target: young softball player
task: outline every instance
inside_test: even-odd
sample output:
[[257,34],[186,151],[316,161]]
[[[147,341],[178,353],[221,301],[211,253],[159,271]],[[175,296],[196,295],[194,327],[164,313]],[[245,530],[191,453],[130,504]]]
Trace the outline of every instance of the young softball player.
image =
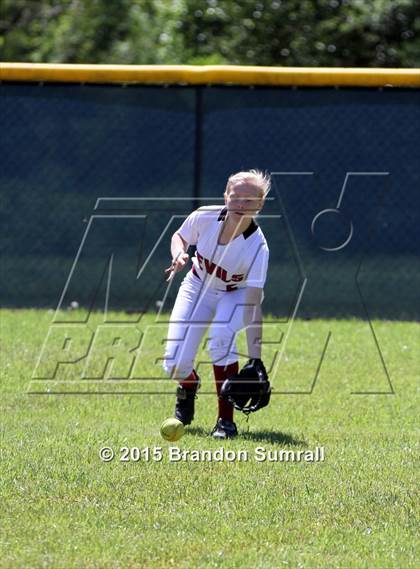
[[[254,218],[263,207],[265,198],[270,188],[270,177],[256,169],[230,175],[224,195],[225,206],[204,206],[191,213],[172,237],[171,244],[172,264],[166,270],[169,281],[174,274],[184,269],[189,261],[188,249],[190,245],[196,245],[196,253],[192,260],[192,267],[181,283],[170,319],[163,364],[165,372],[178,381],[175,415],[184,425],[190,424],[194,417],[194,404],[200,380],[194,368],[194,362],[199,345],[209,324],[208,349],[213,365],[217,395],[227,375],[238,374],[238,356],[235,338],[240,329],[246,328],[249,359],[259,362],[261,358],[262,318],[261,306],[269,256],[269,251],[265,237]],[[223,439],[237,436],[237,429],[233,419],[233,405],[219,397],[217,423],[212,433],[215,438]]]

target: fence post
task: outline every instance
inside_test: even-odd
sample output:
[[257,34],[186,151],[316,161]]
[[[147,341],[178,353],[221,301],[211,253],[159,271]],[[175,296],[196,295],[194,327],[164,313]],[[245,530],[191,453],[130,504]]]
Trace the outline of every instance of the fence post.
[[201,193],[202,165],[202,131],[203,109],[203,104],[202,99],[203,95],[201,86],[197,86],[195,89],[195,131],[194,154],[194,173],[193,196],[193,210],[197,209],[200,205],[199,200]]

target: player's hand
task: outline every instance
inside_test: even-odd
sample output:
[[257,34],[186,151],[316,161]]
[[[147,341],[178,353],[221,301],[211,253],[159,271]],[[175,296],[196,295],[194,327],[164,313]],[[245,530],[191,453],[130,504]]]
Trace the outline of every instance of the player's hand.
[[170,266],[165,270],[165,274],[169,274],[166,280],[166,282],[170,281],[176,273],[184,269],[184,268],[188,262],[189,258],[188,253],[181,253],[173,260]]

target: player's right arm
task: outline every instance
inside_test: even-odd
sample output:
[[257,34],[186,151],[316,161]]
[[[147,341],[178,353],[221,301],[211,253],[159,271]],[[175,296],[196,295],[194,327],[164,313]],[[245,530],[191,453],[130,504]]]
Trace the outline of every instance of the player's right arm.
[[213,211],[218,209],[218,206],[210,206],[193,211],[184,221],[181,226],[173,235],[171,241],[171,247],[172,261],[171,266],[166,269],[164,273],[169,273],[167,280],[170,280],[174,274],[182,270],[186,265],[189,259],[187,251],[190,245],[196,245],[201,231],[205,225],[205,218],[211,219],[211,215],[208,217],[208,212],[212,213]]
[[182,270],[186,265],[189,259],[189,256],[187,252],[188,244],[177,231],[172,235],[171,244],[172,263],[164,272],[168,274],[167,281],[171,279],[174,274]]

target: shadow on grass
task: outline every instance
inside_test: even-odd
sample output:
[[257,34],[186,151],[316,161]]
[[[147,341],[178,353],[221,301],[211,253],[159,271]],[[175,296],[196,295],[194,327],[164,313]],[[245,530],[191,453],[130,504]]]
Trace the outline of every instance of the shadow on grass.
[[[240,429],[238,438],[244,440],[260,442],[266,442],[283,446],[297,446],[308,447],[307,442],[304,440],[295,438],[290,434],[277,431],[262,430],[256,431],[241,431]],[[211,432],[201,427],[192,427],[187,429],[186,434],[188,434],[197,437],[207,437],[211,436]]]
[[257,431],[253,431],[245,432],[240,435],[244,440],[248,440],[262,442],[260,441],[267,442],[273,444],[277,444],[283,446],[299,446],[308,447],[307,442],[304,440],[295,438],[291,434],[278,431],[259,430]]
[[187,434],[198,437],[207,437],[211,435],[210,431],[201,427],[187,427],[186,434]]

